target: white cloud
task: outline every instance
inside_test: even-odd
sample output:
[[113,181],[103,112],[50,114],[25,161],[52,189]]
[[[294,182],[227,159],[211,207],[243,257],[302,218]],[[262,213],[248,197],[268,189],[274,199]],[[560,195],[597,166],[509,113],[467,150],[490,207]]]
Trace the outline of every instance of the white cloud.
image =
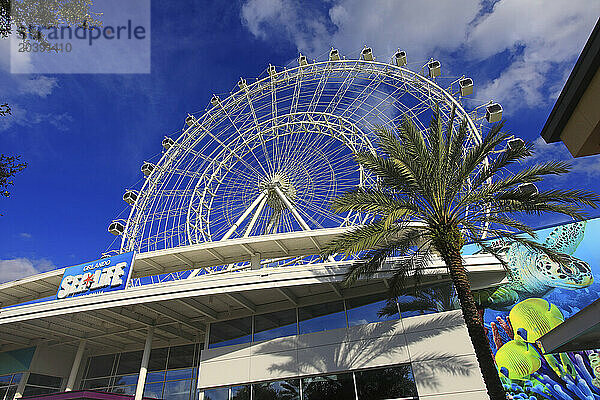
[[0,283],[14,280],[33,275],[42,272],[50,270],[54,268],[54,265],[50,260],[42,259],[14,258],[16,259],[0,260]]
[[34,236],[32,234],[25,232],[23,232],[19,234],[20,237],[24,239],[30,239]]
[[[485,9],[486,2],[475,0],[441,1],[433,0],[409,1],[384,0],[376,1],[352,0],[339,0],[321,5],[321,10],[288,0],[249,0],[242,7],[242,21],[256,37],[266,40],[276,37],[287,37],[299,50],[312,57],[322,55],[332,46],[339,48],[341,52],[355,57],[364,44],[371,46],[380,59],[387,60],[398,46],[408,52],[409,66],[417,68],[429,58],[456,52],[464,55],[464,63],[481,61],[499,64],[500,70],[489,64],[498,76],[493,76],[486,82],[478,82],[476,97],[485,100],[493,99],[501,102],[509,113],[521,107],[531,108],[554,100],[560,91],[577,56],[580,52],[600,13],[600,3],[596,0],[544,1],[500,0],[489,10]],[[504,53],[507,59],[501,60],[493,57]]]
[[344,0],[333,3],[326,14],[291,0],[250,0],[242,6],[242,21],[254,36],[267,40],[272,35],[278,35],[282,33],[296,45],[300,51],[310,56],[315,57],[329,50],[332,46],[340,49],[343,54],[360,51],[366,43],[381,57],[391,57],[392,53],[399,47],[409,52],[409,56],[414,61],[426,61],[437,48],[454,48],[463,43],[466,37],[468,24],[478,13],[478,0],[458,0],[450,2],[440,2],[436,0],[424,0],[412,2],[388,0],[374,2],[361,0]]
[[19,105],[20,104],[10,103],[11,111],[11,115],[0,118],[0,132],[3,132],[16,125],[26,127],[28,127],[39,124],[48,124],[62,131],[68,130],[74,118],[68,113],[55,114],[49,113],[46,114],[28,111]]
[[600,13],[600,2],[593,0],[570,0],[567,7],[565,2],[536,0],[525,2],[521,0],[503,0],[496,3],[491,13],[484,16],[470,32],[466,43],[476,59],[483,60],[506,51],[513,56],[510,65],[495,78],[481,89],[478,95],[485,99],[493,98],[512,108],[522,105],[532,108],[541,103],[555,100],[568,76],[573,63],[581,51]]
[[[5,101],[20,95],[35,95],[44,98],[51,94],[54,88],[58,87],[58,82],[57,78],[40,75],[20,74],[14,74],[10,73],[11,68],[10,45],[11,39],[0,39],[0,79],[2,82],[2,91],[0,100]],[[23,64],[19,66],[19,70],[24,71],[29,70],[29,61],[27,57],[20,59]]]
[[321,37],[328,37],[326,26],[326,17],[310,10],[294,0],[252,0],[242,6],[242,21],[254,36],[266,40],[273,31],[280,32],[297,45],[299,49],[311,55],[323,51],[323,44],[319,42]]
[[[600,157],[591,156],[575,158],[571,155],[564,144],[561,142],[547,144],[540,136],[534,141],[535,149],[533,156],[527,159],[527,163],[532,163],[552,161],[566,161],[572,164],[571,174],[580,174],[587,179],[592,179],[595,181],[600,174]],[[560,176],[560,179],[572,179],[571,175],[568,174]]]
[[27,79],[20,82],[20,92],[24,94],[34,94],[41,97],[45,98],[51,93],[54,88],[58,86],[56,79],[45,76],[39,76],[33,78]]

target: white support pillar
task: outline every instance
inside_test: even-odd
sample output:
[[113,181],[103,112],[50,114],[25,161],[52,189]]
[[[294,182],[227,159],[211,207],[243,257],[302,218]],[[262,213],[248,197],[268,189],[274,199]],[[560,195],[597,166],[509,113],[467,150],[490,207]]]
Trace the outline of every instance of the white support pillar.
[[291,212],[298,222],[303,230],[307,231],[312,230],[299,213],[279,187],[275,186],[274,190],[280,198],[284,204]]
[[267,195],[267,191],[263,190],[259,195],[231,227],[228,231],[220,240],[227,240],[232,236],[235,231],[252,212],[261,202]]
[[29,372],[24,372],[20,380],[15,394],[13,398],[18,399],[22,398],[25,387],[29,377]]
[[148,329],[140,369],[134,400],[142,400],[143,396],[148,365],[151,350],[154,331],[154,327],[150,326]]
[[72,391],[74,386],[79,369],[82,360],[86,345],[86,340],[82,339],[79,344],[75,357],[66,386],[65,391]]

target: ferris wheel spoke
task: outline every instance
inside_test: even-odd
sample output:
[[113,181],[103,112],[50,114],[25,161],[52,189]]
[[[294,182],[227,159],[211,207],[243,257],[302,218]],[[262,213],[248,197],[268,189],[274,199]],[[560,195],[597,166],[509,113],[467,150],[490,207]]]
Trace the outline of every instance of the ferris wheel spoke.
[[346,109],[342,112],[341,116],[356,115],[357,110],[358,112],[364,104],[381,84],[385,78],[383,77],[379,76],[374,79],[370,80],[369,83],[359,94]]
[[[457,108],[456,122],[467,117],[475,141],[479,133],[470,116],[451,95],[426,78],[412,71],[389,64],[359,60],[341,60],[333,62],[325,60],[270,73],[247,85],[242,81],[238,91],[221,100],[201,116],[195,119],[162,155],[151,175],[145,179],[129,215],[121,244],[121,250],[145,251],[221,239],[338,226],[353,226],[370,220],[374,216],[358,213],[336,214],[330,207],[332,199],[355,187],[375,187],[378,177],[355,164],[354,153],[376,151],[373,129],[377,126],[393,127],[405,115],[412,116],[420,130],[428,125],[432,105],[439,104],[441,116],[448,119],[453,106]],[[300,257],[292,262],[299,264],[314,262],[318,257]],[[237,263],[234,269],[247,268],[247,263]],[[272,261],[276,266],[288,261]]]
[[206,131],[209,136],[210,134],[210,136],[233,156],[236,158],[249,169],[253,172],[258,176],[260,176],[260,172],[253,166],[250,164],[245,160],[235,151],[231,149],[228,145],[223,142],[209,131]]
[[352,66],[331,101],[328,105],[325,111],[327,113],[334,113],[340,103],[346,96],[350,87],[352,86],[352,84],[356,79],[360,72],[357,62],[354,66]]

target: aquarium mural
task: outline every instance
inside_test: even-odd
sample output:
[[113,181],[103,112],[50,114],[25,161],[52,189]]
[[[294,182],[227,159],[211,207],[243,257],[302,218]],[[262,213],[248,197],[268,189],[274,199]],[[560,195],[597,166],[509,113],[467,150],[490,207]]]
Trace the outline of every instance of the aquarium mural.
[[[600,351],[584,351],[544,355],[535,341],[571,316],[597,299],[600,292],[600,250],[598,246],[600,238],[600,218],[587,221],[567,224],[538,231],[538,239],[548,246],[569,256],[567,265],[559,265],[543,254],[513,242],[492,242],[495,247],[504,253],[509,269],[508,282],[497,287],[473,292],[482,309],[483,317],[491,348],[505,389],[515,399],[540,400],[550,399],[565,400],[577,399],[588,400],[600,400]],[[466,254],[474,252],[475,248],[468,246]]]

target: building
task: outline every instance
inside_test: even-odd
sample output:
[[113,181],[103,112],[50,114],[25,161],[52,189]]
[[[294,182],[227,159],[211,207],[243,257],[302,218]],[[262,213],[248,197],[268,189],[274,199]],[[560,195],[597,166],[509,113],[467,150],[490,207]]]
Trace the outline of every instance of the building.
[[586,156],[600,153],[600,110],[597,105],[600,101],[600,20],[598,20],[551,112],[542,130],[541,135],[547,143],[562,141],[574,157]]
[[[600,19],[599,19],[567,81],[541,133],[547,143],[562,141],[574,157],[600,154],[600,93]],[[545,350],[550,353],[580,350],[591,350],[600,348],[600,319],[599,314],[600,301],[597,300],[540,339]]]
[[[431,59],[418,74],[406,69],[406,53],[398,50],[389,62],[375,61],[371,48],[365,47],[357,60],[343,58],[332,48],[327,60],[309,62],[302,54],[295,65],[278,71],[271,65],[255,83],[241,79],[229,97],[213,96],[203,116],[188,115],[180,137],[162,140],[164,151],[156,164],[145,161],[141,168],[145,178],[141,188],[126,190],[122,199],[132,206],[127,220],[114,220],[108,230],[121,238],[119,249],[101,259],[0,285],[0,398],[93,399],[153,398],[183,400],[275,399],[298,400],[357,399],[488,399],[461,313],[450,300],[409,308],[410,297],[400,298],[387,318],[379,316],[389,285],[389,270],[348,288],[340,286],[346,271],[357,260],[341,257],[320,260],[321,248],[347,230],[365,221],[364,216],[332,214],[329,201],[352,187],[375,185],[376,179],[357,165],[352,157],[359,151],[373,151],[372,127],[394,125],[407,113],[428,121],[432,105],[437,104],[442,115],[457,126],[466,121],[470,139],[476,141],[484,124],[501,120],[502,106],[489,102],[467,113],[459,100],[473,92],[472,78],[453,79],[445,90],[435,82],[441,75],[441,62]],[[495,287],[511,290],[515,284],[497,259],[484,253],[465,256],[473,290]],[[592,281],[592,270],[583,262],[567,274],[551,263],[540,264],[559,272],[555,282],[571,287],[587,287]],[[450,282],[442,262],[432,262],[420,283],[443,291]],[[550,237],[574,250],[573,232],[581,242],[585,223],[559,229]],[[494,337],[494,352],[521,345],[514,337]],[[490,313],[485,322],[492,328],[501,316]],[[511,297],[505,307],[518,308],[520,298]],[[536,269],[539,264],[527,265],[533,276],[547,273]],[[520,251],[517,255],[539,260],[542,256]],[[514,343],[499,350],[502,339]],[[538,285],[522,295],[533,297]],[[559,286],[541,286],[546,293]],[[512,264],[523,267],[521,258]]]
[[[350,288],[339,287],[346,264],[325,262],[304,267],[265,268],[234,273],[207,275],[191,280],[179,280],[72,298],[56,299],[65,269],[52,271],[1,285],[0,338],[2,345],[0,360],[4,399],[66,391],[92,390],[134,395],[137,389],[146,398],[195,399],[197,391],[207,399],[247,399],[252,385],[254,399],[295,398],[289,394],[301,390],[304,399],[355,398],[378,398],[483,399],[487,397],[460,311],[410,313],[384,318],[376,316],[386,292],[386,274]],[[296,254],[310,254],[340,233],[340,228],[317,231],[270,235],[258,241],[243,238],[135,255],[131,277],[180,269],[180,259],[190,260],[196,268],[213,264],[214,254],[247,260],[246,250],[249,246],[269,258],[286,251]],[[487,286],[504,278],[504,269],[492,256],[478,255],[466,258],[475,287]],[[448,278],[441,264],[430,266],[425,281],[444,285]],[[367,393],[386,393],[390,397],[368,397]]]

